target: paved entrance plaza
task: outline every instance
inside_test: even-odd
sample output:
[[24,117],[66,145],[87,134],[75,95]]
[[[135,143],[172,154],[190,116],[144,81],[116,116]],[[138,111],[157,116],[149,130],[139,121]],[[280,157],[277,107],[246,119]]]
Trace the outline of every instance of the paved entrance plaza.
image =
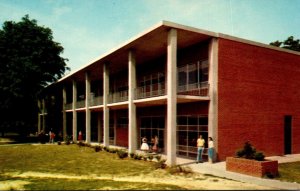
[[[300,184],[298,183],[294,183],[284,182],[277,180],[261,178],[254,177],[237,173],[226,171],[226,162],[224,161],[211,164],[207,162],[196,164],[196,161],[194,160],[189,159],[177,158],[177,164],[184,166],[190,167],[194,172],[197,172],[203,174],[210,174],[215,176],[222,177],[239,181],[244,182],[256,184],[261,186],[265,186],[274,187],[274,189],[282,189],[299,190],[300,188]],[[273,160],[278,160],[279,163],[283,163],[300,161],[300,154],[293,154],[291,155],[290,155],[266,157],[266,159]]]

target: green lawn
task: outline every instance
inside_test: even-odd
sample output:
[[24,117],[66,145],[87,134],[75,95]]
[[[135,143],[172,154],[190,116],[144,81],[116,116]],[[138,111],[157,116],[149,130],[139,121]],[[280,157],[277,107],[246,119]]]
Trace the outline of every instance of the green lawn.
[[[150,162],[126,158],[124,159],[119,159],[118,155],[113,153],[109,153],[105,151],[97,152],[93,149],[89,147],[82,147],[74,144],[72,145],[20,145],[0,146],[0,181],[4,182],[8,180],[18,182],[24,182],[24,189],[35,190],[72,190],[76,189],[80,190],[95,189],[177,189],[184,189],[177,186],[160,183],[156,184],[139,181],[131,181],[129,177],[145,176],[150,175],[155,171],[154,162]],[[59,177],[59,173],[65,176],[66,177]]]
[[[156,169],[158,163],[140,160],[136,160],[128,158],[120,159],[117,154],[104,151],[97,152],[92,148],[83,146],[81,147],[75,144],[68,145],[46,144],[47,145],[40,144],[12,145],[0,145],[0,190],[89,190],[93,189],[104,190],[118,189],[143,190],[147,189],[154,190],[178,190],[195,189],[199,190],[204,189],[242,189],[265,189],[263,188],[234,181],[212,177],[205,175],[196,175],[189,173],[172,174],[170,169],[166,170]],[[276,179],[300,183],[300,162],[294,163],[280,164],[279,168],[280,176]],[[208,188],[208,185],[213,186]]]
[[279,164],[279,172],[280,176],[276,178],[276,179],[289,182],[295,182],[300,183],[300,160],[299,162],[285,163]]

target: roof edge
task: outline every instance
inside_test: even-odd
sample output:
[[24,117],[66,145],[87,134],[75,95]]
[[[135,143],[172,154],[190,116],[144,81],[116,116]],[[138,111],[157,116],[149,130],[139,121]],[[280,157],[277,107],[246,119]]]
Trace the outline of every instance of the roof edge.
[[163,20],[162,23],[165,27],[166,26],[170,27],[184,30],[194,32],[203,34],[214,37],[219,37],[219,33],[214,32],[202,29],[201,29],[194,27],[189,26],[176,23],[169,21],[167,21]]
[[300,52],[288,49],[282,48],[283,47],[278,47],[263,43],[246,39],[233,36],[221,33],[219,33],[219,38],[223,38],[229,40],[230,40],[247,44],[260,47],[274,50],[282,52],[284,52],[297,55],[300,56]]
[[102,59],[116,51],[129,44],[140,38],[146,34],[162,26],[184,30],[207,35],[213,37],[218,38],[222,38],[239,42],[252,45],[270,49],[283,52],[289,53],[297,55],[300,55],[300,52],[295,51],[278,47],[277,47],[259,42],[233,36],[221,33],[218,33],[193,27],[184,25],[169,21],[163,20],[149,28],[139,33],[128,40],[115,47],[98,57],[97,57],[78,69],[66,75],[60,79],[56,82],[54,83],[58,83],[70,77],[80,71],[86,68],[96,62]]

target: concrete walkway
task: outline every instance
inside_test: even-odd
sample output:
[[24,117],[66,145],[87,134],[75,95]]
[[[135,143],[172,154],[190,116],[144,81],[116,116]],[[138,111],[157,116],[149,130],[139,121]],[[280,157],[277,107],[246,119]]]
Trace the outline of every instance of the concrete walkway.
[[[271,187],[275,189],[299,190],[300,190],[300,184],[298,183],[285,182],[277,180],[272,179],[260,178],[241,174],[228,171],[226,171],[226,163],[224,162],[219,162],[211,164],[207,162],[196,164],[195,160],[186,159],[182,158],[177,158],[177,164],[184,166],[190,167],[194,172],[197,172],[203,174],[208,174],[212,175],[229,179],[236,180],[242,182],[250,183],[262,186]],[[279,163],[283,163],[290,162],[300,161],[300,154],[293,154],[295,155],[276,156],[270,157],[266,157],[266,159],[273,160],[278,160]]]

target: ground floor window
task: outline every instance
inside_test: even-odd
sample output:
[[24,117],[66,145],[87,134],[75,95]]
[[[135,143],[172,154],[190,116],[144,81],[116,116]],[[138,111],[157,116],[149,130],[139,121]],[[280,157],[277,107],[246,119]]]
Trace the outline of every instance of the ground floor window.
[[147,145],[152,146],[152,144],[151,140],[154,139],[155,136],[158,136],[159,144],[158,142],[159,151],[162,152],[163,152],[164,148],[164,134],[165,122],[165,118],[161,116],[149,116],[145,117],[141,117],[140,138],[140,145],[141,143],[141,139],[146,136],[148,143],[149,144]]
[[177,155],[186,157],[193,158],[197,156],[197,149],[196,144],[198,136],[199,138],[200,133],[206,141],[206,145],[207,144],[208,132],[208,116],[206,115],[191,115],[187,116],[178,116],[177,119]]

